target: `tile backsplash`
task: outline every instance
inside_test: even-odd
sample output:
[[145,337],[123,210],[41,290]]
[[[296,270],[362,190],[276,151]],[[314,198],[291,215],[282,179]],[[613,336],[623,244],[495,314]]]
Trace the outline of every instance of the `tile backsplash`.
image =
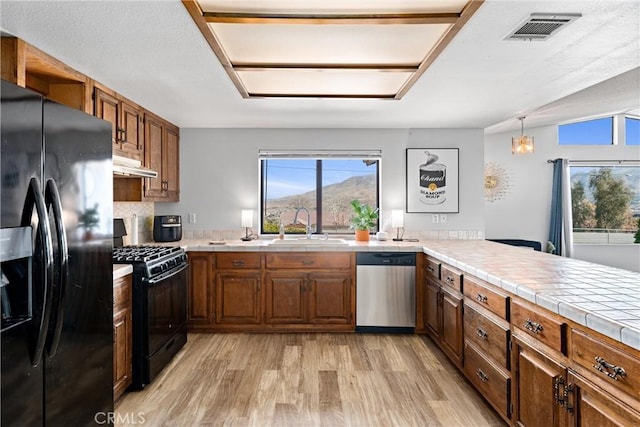
[[133,243],[131,232],[133,227],[132,223],[134,213],[137,219],[138,237],[138,244],[148,243],[153,241],[153,226],[154,206],[154,202],[114,202],[113,207],[114,218],[123,218],[128,235],[123,238],[123,244],[128,245]]

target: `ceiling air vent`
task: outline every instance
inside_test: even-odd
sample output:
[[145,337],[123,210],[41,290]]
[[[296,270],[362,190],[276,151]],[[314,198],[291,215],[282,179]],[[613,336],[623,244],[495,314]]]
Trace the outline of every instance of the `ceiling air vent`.
[[531,41],[538,40],[538,41],[545,40],[573,21],[582,16],[580,13],[572,14],[534,13],[506,37],[505,40],[527,40]]

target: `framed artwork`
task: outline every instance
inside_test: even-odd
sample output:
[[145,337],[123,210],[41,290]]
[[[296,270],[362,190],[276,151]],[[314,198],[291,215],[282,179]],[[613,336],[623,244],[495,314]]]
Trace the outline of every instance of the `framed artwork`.
[[459,213],[459,150],[455,148],[412,148],[406,150],[406,157],[407,213]]

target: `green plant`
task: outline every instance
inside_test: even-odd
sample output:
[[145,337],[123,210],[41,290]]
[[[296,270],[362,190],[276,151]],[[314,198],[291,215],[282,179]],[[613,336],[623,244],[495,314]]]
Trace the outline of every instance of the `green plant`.
[[634,243],[640,243],[640,217],[637,221],[637,226],[638,228],[635,234],[634,235]]
[[96,227],[99,223],[98,204],[96,203],[93,208],[88,208],[83,212],[79,216],[78,221],[83,225],[85,229],[90,230]]
[[358,230],[369,230],[377,224],[378,214],[378,208],[374,208],[368,205],[363,205],[360,201],[356,200],[352,200],[350,203],[353,209],[354,213],[351,223],[351,228]]

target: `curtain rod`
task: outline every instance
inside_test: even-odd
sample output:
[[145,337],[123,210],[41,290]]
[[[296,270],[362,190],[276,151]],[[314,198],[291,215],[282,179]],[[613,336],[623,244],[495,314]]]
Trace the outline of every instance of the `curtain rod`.
[[[640,164],[640,160],[568,160],[568,164],[575,163],[610,163],[614,164],[631,163],[636,163]],[[555,159],[549,159],[548,158],[547,163],[553,163]]]

